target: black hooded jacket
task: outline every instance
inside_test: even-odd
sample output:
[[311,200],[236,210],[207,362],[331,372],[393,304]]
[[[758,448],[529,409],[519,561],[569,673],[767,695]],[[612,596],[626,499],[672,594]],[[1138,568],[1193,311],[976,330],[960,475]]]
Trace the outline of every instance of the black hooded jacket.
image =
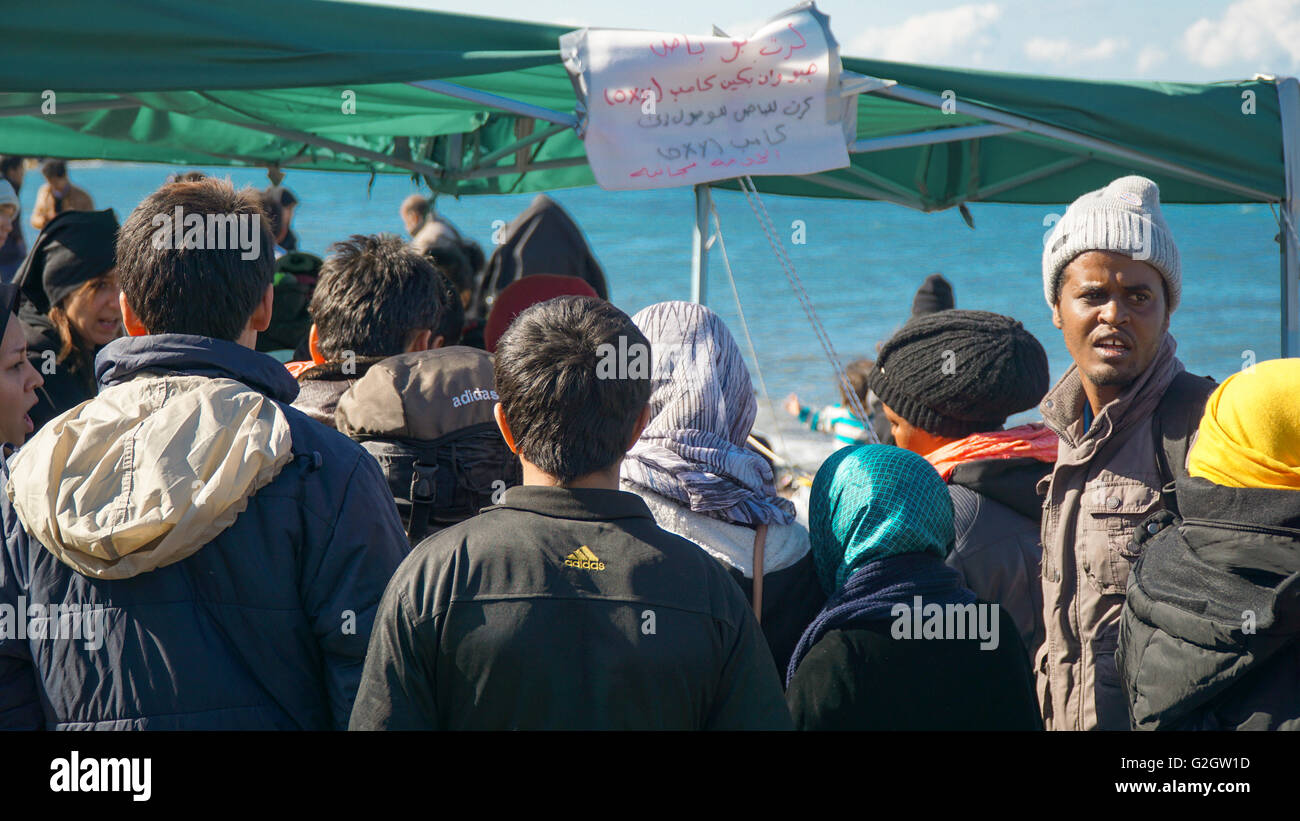
[[1127,694],[1131,725],[1135,729],[1225,730],[1268,729],[1300,730],[1300,491],[1224,487],[1201,478],[1182,478],[1176,484],[1179,510],[1196,513],[1179,520],[1166,511],[1149,518],[1138,530],[1130,549],[1140,553],[1129,578],[1116,659]]
[[29,413],[36,430],[40,430],[45,423],[98,394],[93,371],[93,353],[84,362],[76,363],[76,353],[58,364],[57,356],[62,347],[62,341],[57,330],[47,316],[36,311],[30,303],[26,303],[18,310],[28,348],[28,360],[41,375],[45,384],[36,390],[38,401]]
[[575,276],[589,283],[601,299],[608,299],[608,289],[603,270],[593,254],[582,231],[565,210],[544,194],[539,194],[504,230],[504,240],[494,251],[487,263],[471,308],[473,316],[485,319],[495,296],[517,279],[534,274],[547,274]]

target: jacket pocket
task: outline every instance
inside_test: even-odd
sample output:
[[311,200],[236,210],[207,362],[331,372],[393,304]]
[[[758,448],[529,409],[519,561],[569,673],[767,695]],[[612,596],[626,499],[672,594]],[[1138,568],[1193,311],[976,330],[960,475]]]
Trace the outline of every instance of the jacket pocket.
[[1051,702],[1049,675],[1049,643],[1045,641],[1040,646],[1034,660],[1035,687],[1041,715],[1044,723],[1044,729],[1052,731],[1052,720],[1053,712]]
[[1083,530],[1083,548],[1080,552],[1081,567],[1091,586],[1101,594],[1121,594],[1125,592],[1130,565],[1137,555],[1136,549],[1130,544],[1134,533],[1140,523],[1159,507],[1160,497],[1157,489],[1136,481],[1122,482],[1101,482],[1089,485],[1085,490],[1081,503],[1080,526]]

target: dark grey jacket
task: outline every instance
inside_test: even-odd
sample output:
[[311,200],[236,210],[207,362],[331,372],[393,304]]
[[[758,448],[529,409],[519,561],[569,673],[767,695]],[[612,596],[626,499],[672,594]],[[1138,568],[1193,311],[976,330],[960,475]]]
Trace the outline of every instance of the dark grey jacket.
[[968,462],[954,469],[949,486],[954,508],[955,545],[947,560],[948,565],[960,573],[964,584],[982,600],[999,604],[1013,619],[1030,659],[1034,658],[1045,637],[1040,566],[1041,560],[1040,527],[1041,499],[1035,491],[1035,484],[1051,470],[1051,465],[1031,459],[999,459]]
[[1131,549],[1141,554],[1131,572],[1121,618],[1117,662],[1127,695],[1133,729],[1300,729],[1300,491],[1228,488],[1195,477],[1177,480],[1178,503],[1184,520],[1164,511],[1148,519],[1136,533]]
[[350,729],[788,729],[792,727],[770,651],[741,591],[718,562],[693,543],[659,528],[645,502],[633,494],[615,490],[520,486],[508,489],[501,503],[422,542],[398,569],[381,602]]

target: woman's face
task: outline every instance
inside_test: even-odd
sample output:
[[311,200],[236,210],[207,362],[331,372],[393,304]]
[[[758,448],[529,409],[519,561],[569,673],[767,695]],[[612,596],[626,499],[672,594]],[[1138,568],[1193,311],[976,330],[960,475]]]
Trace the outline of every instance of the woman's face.
[[27,358],[27,346],[20,324],[16,317],[10,316],[0,343],[0,442],[20,446],[34,429],[33,423],[28,413],[37,401],[35,390],[43,384],[43,379]]
[[69,323],[81,337],[97,346],[106,344],[120,335],[122,321],[119,304],[119,288],[115,270],[90,281],[67,298],[64,308]]

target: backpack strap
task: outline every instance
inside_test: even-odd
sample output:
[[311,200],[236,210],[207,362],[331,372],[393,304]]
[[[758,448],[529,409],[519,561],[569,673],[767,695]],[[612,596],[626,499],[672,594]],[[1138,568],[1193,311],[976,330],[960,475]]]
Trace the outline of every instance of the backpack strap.
[[413,541],[424,533],[427,528],[436,495],[438,465],[425,464],[417,460],[413,464],[413,468],[410,497],[411,501],[410,518],[407,529],[408,540]]
[[1201,377],[1183,371],[1176,376],[1164,393],[1153,416],[1153,439],[1156,444],[1157,465],[1161,478],[1161,497],[1165,508],[1178,515],[1177,501],[1174,490],[1176,479],[1187,477],[1186,462],[1192,438],[1198,429],[1206,401],[1218,384],[1210,377]]

